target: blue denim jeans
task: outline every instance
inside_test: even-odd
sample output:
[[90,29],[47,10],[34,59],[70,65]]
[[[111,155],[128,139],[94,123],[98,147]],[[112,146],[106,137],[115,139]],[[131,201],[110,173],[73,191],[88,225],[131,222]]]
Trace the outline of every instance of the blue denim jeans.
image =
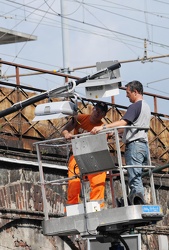
[[[125,157],[126,165],[138,165],[142,166],[144,165],[148,165],[149,159],[149,153],[148,144],[143,142],[135,141],[132,142],[126,145],[125,153]],[[144,195],[144,189],[142,181],[142,176],[141,178],[142,172],[142,168],[136,168],[132,167],[134,168],[127,168],[128,174],[128,181],[130,189],[130,195],[137,193],[142,193],[140,194]]]

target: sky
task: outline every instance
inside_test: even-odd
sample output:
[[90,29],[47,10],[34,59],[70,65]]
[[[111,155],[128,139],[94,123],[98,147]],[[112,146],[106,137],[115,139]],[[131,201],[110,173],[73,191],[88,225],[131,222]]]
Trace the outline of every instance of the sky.
[[[120,73],[122,80],[122,87],[128,82],[134,80],[139,80],[144,85],[144,91],[164,96],[169,97],[169,2],[166,0],[108,0],[23,0],[19,1],[13,0],[0,0],[0,26],[10,30],[27,33],[38,37],[36,41],[17,43],[5,45],[0,45],[0,56],[2,60],[48,70],[61,70],[64,66],[70,70],[72,75],[82,77],[96,73],[96,67],[75,70],[76,68],[96,65],[96,62],[112,61],[117,60],[121,63]],[[48,90],[54,88],[63,84],[63,79],[55,76],[40,75],[38,76],[21,77],[21,84]],[[158,100],[158,112],[168,114],[168,101],[164,101]],[[117,104],[128,105],[129,103],[123,90],[115,99]],[[8,66],[2,66],[2,75],[8,76],[13,73]],[[64,42],[66,49],[63,49],[62,30],[61,22],[64,22],[64,33],[65,37]],[[161,57],[156,59],[137,61],[135,60],[145,58]],[[153,110],[153,98],[147,99]],[[15,78],[9,78],[9,82],[15,82]],[[78,90],[81,94],[84,90]],[[23,71],[19,73],[25,73],[28,71]],[[63,55],[63,50],[65,53],[65,58]]]

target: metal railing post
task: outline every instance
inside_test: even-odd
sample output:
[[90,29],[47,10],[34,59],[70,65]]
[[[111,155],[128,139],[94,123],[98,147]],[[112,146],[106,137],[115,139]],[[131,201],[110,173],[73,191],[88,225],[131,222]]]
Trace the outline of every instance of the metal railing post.
[[116,147],[118,160],[119,167],[120,173],[121,182],[122,186],[122,190],[124,202],[125,207],[126,206],[128,206],[127,196],[125,182],[123,169],[121,156],[120,145],[119,140],[118,129],[116,128],[114,128],[115,138]]
[[[155,191],[154,180],[152,169],[150,167],[149,171],[150,183],[152,195],[153,204],[157,204]],[[151,166],[152,165],[151,161],[150,152],[149,146],[148,144],[149,154],[149,165]]]
[[37,156],[39,164],[40,181],[41,185],[42,196],[43,204],[43,209],[45,217],[45,220],[48,220],[49,219],[47,205],[46,192],[45,187],[45,183],[43,171],[42,162],[40,152],[40,146],[37,144],[36,143]]

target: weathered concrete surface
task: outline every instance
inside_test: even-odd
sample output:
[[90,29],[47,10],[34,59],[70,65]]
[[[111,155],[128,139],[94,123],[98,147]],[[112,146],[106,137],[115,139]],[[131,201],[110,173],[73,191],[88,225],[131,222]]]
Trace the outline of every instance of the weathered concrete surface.
[[[50,237],[44,236],[42,232],[41,221],[44,219],[41,187],[39,183],[39,172],[37,167],[20,165],[16,166],[16,164],[1,162],[0,167],[0,249],[23,249],[30,250],[44,249],[55,250],[53,249],[62,250],[71,249],[60,237]],[[49,213],[53,216],[63,216],[65,204],[66,190],[66,186],[49,186],[46,193],[47,197]],[[45,169],[45,178],[49,180],[63,178],[67,173],[63,171],[55,169]]]
[[[55,249],[60,250],[75,249],[86,250],[86,241],[82,241],[79,239],[75,241],[75,237],[70,237],[74,242],[73,248],[64,244],[62,239],[56,236],[54,237],[49,236],[49,237],[43,235],[41,225],[41,221],[44,219],[41,189],[39,182],[39,171],[37,167],[33,166],[20,165],[4,162],[0,162],[0,246],[4,246],[10,249],[45,249],[46,245],[48,250],[52,250]],[[168,190],[169,188],[168,175],[165,171],[164,173],[154,174],[155,185],[156,187],[157,203],[163,207],[164,219],[155,226],[138,228],[134,231],[142,234],[142,250],[151,250],[158,249],[158,235],[169,235],[169,194]],[[47,193],[48,208],[51,216],[63,216],[66,199],[66,193],[67,185],[52,185],[47,188]],[[44,171],[45,179],[49,181],[63,178],[67,176],[67,171],[64,170],[45,168]],[[112,194],[110,186],[109,178],[107,178],[105,196],[107,208],[112,208]],[[118,176],[114,176],[114,188],[116,197],[122,197],[121,184]],[[148,178],[147,177],[143,179],[145,188],[145,196],[147,203],[151,203],[152,201]],[[88,194],[90,190],[87,182],[86,185]]]
[[63,240],[58,237],[48,237],[43,235],[42,232],[41,227],[32,222],[32,224],[28,223],[22,224],[18,221],[16,224],[4,229],[0,231],[0,249],[2,250],[9,249],[16,250],[20,249],[27,250],[47,250],[45,249],[54,250],[59,250],[63,249],[66,250],[70,249],[68,245],[62,241]]

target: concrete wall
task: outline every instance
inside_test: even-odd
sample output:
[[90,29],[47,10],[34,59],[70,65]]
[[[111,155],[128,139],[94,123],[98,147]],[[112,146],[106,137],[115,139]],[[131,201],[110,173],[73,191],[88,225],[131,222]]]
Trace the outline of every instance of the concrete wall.
[[[0,162],[0,249],[20,249],[32,250],[43,249],[53,250],[86,249],[86,241],[81,240],[80,238],[70,237],[68,242],[68,238],[63,239],[56,236],[44,236],[42,230],[41,223],[44,218],[41,190],[39,182],[39,173],[37,167],[4,162]],[[168,235],[169,231],[168,227],[169,221],[169,215],[168,211],[169,207],[169,194],[168,190],[169,186],[168,176],[167,172],[162,174],[155,174],[155,181],[157,198],[157,202],[163,207],[164,219],[155,225],[139,228],[135,230],[135,233],[141,233],[142,239],[142,250],[158,250],[158,235]],[[49,186],[47,189],[47,198],[50,215],[54,217],[63,216],[66,197],[66,185],[57,186]],[[66,177],[68,171],[55,169],[45,168],[44,171],[45,175],[45,179],[50,180]],[[108,209],[112,207],[112,196],[109,179],[107,179],[105,197]],[[147,176],[144,180],[146,200],[150,204],[152,201],[148,179]],[[114,184],[116,197],[121,197],[122,195],[119,177],[114,177]],[[65,239],[68,243],[64,243]]]
[[[45,249],[54,250],[54,249],[61,250],[67,250],[71,248],[59,237],[44,236],[42,230],[41,223],[44,217],[41,190],[39,182],[39,175],[38,168],[34,166],[26,166],[3,162],[0,162],[0,250],[11,249],[37,250],[38,249],[47,250]],[[47,189],[48,207],[53,216],[61,216],[64,212],[66,187],[62,186],[55,186]],[[45,175],[48,180],[56,179],[64,176],[65,171],[45,169]]]

